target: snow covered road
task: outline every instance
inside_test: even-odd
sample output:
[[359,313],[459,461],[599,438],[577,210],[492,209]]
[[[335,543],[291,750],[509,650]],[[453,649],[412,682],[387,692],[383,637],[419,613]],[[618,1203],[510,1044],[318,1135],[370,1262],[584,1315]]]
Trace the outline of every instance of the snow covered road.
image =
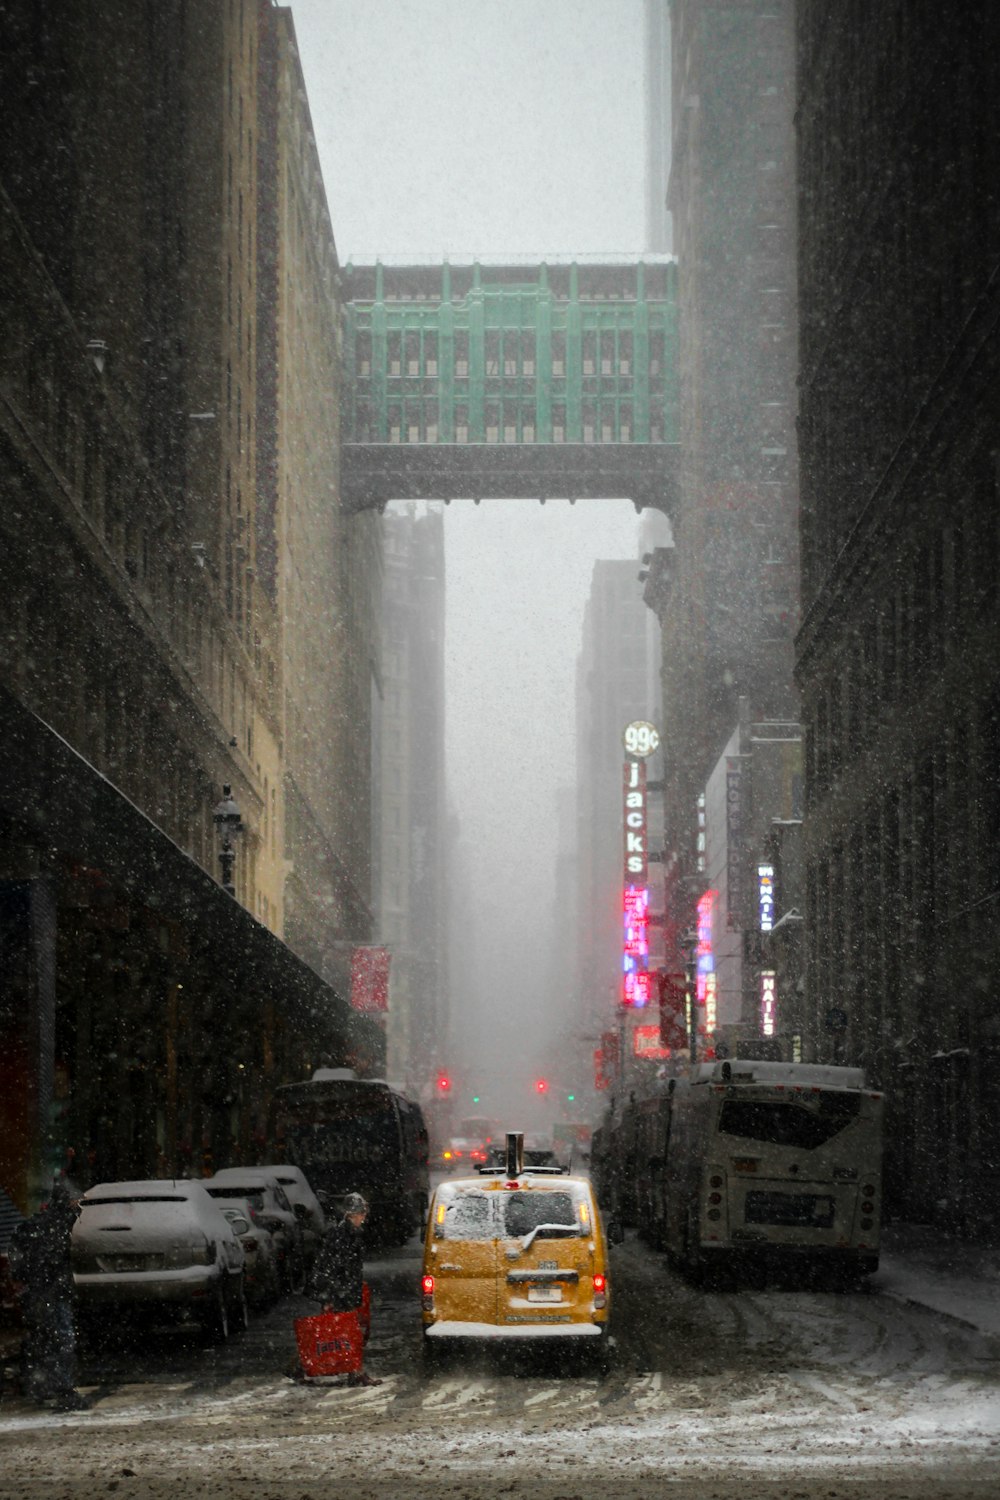
[[439,1375],[423,1374],[410,1294],[412,1251],[373,1268],[378,1318],[369,1364],[386,1382],[372,1389],[297,1386],[281,1376],[287,1304],[214,1359],[205,1350],[167,1357],[128,1378],[107,1378],[90,1413],[61,1417],[16,1403],[0,1410],[0,1496],[247,1496],[301,1500],[348,1493],[360,1500],[429,1496],[585,1500],[659,1495],[715,1500],[730,1496],[828,1500],[867,1495],[885,1500],[944,1500],[1000,1494],[1000,1339],[876,1290],[848,1293],[764,1289],[724,1292],[695,1289],[666,1269],[663,1258],[630,1241],[615,1256],[619,1357],[609,1378],[560,1373],[549,1354],[500,1364],[493,1355],[453,1359]]

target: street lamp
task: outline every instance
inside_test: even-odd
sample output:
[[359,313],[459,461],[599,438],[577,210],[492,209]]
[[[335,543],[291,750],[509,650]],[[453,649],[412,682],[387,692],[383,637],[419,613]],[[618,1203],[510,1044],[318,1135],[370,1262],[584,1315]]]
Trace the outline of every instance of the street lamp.
[[233,842],[244,830],[238,806],[232,796],[230,784],[223,784],[223,799],[217,804],[213,812],[213,821],[221,833],[222,843],[218,858],[222,869],[222,886],[235,899],[236,891],[232,878],[236,852]]

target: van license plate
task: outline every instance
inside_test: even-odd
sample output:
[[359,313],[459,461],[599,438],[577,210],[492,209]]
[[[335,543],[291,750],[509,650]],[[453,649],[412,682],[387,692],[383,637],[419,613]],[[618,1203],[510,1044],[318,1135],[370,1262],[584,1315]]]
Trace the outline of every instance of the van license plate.
[[533,1302],[556,1303],[562,1301],[562,1291],[560,1287],[540,1286],[530,1286],[528,1290],[528,1300]]

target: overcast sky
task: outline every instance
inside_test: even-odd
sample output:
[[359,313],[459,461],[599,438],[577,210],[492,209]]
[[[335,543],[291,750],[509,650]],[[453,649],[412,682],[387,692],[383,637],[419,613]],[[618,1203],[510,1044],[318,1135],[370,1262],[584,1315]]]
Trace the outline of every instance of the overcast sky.
[[[293,0],[292,7],[340,261],[436,257],[640,253],[643,243],[642,0]],[[552,967],[568,968],[571,935],[559,926],[553,882],[556,789],[574,777],[574,670],[593,561],[636,554],[637,516],[628,502],[496,502],[454,504],[447,510],[447,745],[449,792],[472,864],[466,900],[475,922],[457,946],[466,963],[454,977],[454,1033],[446,1063],[459,1081],[499,1056],[518,1078],[498,1106],[509,1111],[538,1069],[551,1067]]]

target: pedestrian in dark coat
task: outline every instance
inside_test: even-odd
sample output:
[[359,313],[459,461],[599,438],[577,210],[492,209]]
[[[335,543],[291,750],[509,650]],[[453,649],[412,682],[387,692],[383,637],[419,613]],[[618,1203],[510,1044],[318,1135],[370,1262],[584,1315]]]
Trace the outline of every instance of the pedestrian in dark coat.
[[22,1288],[20,1298],[25,1327],[22,1355],[27,1395],[41,1403],[50,1402],[63,1411],[89,1409],[89,1403],[76,1390],[76,1346],[73,1310],[74,1287],[71,1264],[71,1233],[80,1209],[63,1183],[56,1183],[48,1201],[16,1229],[10,1243],[11,1270]]
[[[359,1194],[353,1192],[345,1201],[343,1218],[326,1231],[314,1261],[306,1293],[320,1301],[323,1312],[346,1312],[359,1309],[362,1303],[364,1282],[363,1267],[364,1236],[363,1229],[368,1211],[367,1201]],[[376,1385],[382,1382],[360,1372],[348,1377],[350,1384]]]

